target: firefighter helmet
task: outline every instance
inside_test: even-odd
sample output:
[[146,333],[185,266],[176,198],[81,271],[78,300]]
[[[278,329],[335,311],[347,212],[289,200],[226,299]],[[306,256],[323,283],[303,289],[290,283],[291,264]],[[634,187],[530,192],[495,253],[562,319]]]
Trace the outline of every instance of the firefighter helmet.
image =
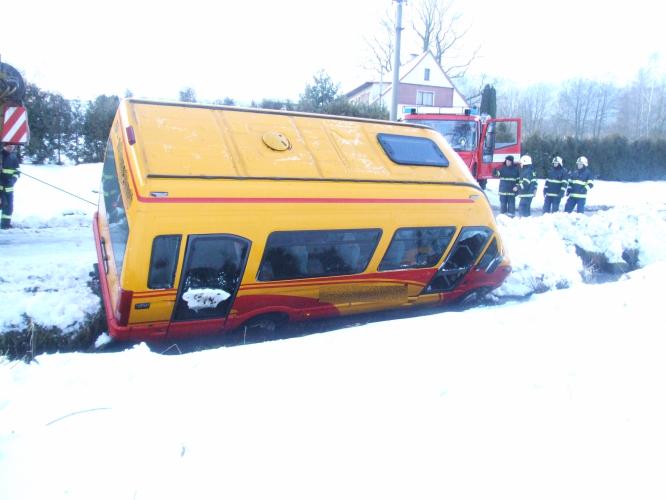
[[524,155],[520,158],[520,162],[523,166],[528,165],[532,165],[532,160],[530,156],[528,155]]
[[588,165],[588,160],[585,156],[581,156],[576,160],[576,164],[578,165],[582,165],[585,167],[589,166]]
[[563,166],[563,161],[561,157],[559,156],[555,156],[552,161],[552,164],[555,165],[560,164],[558,165]]

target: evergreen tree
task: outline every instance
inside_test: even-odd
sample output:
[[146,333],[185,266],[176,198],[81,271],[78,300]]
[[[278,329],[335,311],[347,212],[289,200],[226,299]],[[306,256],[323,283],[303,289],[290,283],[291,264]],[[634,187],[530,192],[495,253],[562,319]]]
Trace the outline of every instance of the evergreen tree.
[[311,112],[322,112],[324,107],[335,100],[338,96],[339,84],[335,84],[327,73],[322,70],[313,76],[313,83],[306,85],[304,92],[300,97],[299,106],[299,110]]
[[60,94],[44,91],[34,84],[28,84],[24,101],[28,112],[31,134],[30,141],[24,151],[24,155],[35,163],[44,163],[48,161],[54,161],[58,164],[63,164],[65,157],[70,157],[72,152],[72,139],[75,133],[76,125],[76,118],[69,101]]
[[486,114],[496,118],[497,114],[496,91],[494,86],[486,84],[483,90],[481,101],[480,110],[480,114]]
[[64,164],[63,157],[68,155],[71,148],[71,142],[74,130],[74,118],[69,100],[64,99],[62,95],[53,93],[47,93],[47,103],[49,111],[49,126],[48,141],[55,160],[56,164],[60,165]]
[[179,92],[179,99],[181,102],[185,102],[196,103],[197,101],[195,91],[192,87],[186,87]]
[[372,104],[352,102],[343,97],[340,97],[322,107],[322,112],[327,114],[368,118],[388,120],[389,118],[389,111],[384,107],[377,104]]
[[292,111],[297,110],[297,105],[289,99],[283,101],[279,100],[269,99],[263,99],[258,107],[265,109],[283,110]]
[[49,131],[47,94],[34,84],[28,83],[26,87],[26,92],[24,98],[24,103],[28,111],[30,130],[30,141],[23,151],[24,155],[35,163],[42,163],[52,155],[47,138]]
[[84,140],[82,159],[86,162],[99,162],[103,161],[104,153],[110,130],[117,109],[119,104],[119,98],[116,96],[99,95],[88,107],[83,118],[82,131]]

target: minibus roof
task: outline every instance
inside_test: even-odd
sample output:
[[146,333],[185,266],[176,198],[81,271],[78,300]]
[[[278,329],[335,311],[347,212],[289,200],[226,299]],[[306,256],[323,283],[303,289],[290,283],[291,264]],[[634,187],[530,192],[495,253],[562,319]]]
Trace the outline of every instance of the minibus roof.
[[[329,180],[375,182],[474,183],[469,171],[441,136],[431,128],[419,125],[368,119],[227,106],[202,105],[189,103],[149,101],[131,98],[121,101],[119,112],[132,177],[137,177],[139,190],[145,197],[152,189],[153,181],[167,179],[189,179],[193,181],[224,179],[285,179],[323,181]],[[394,163],[378,141],[378,134],[387,134],[422,137],[432,140],[448,158],[448,167],[415,166]]]

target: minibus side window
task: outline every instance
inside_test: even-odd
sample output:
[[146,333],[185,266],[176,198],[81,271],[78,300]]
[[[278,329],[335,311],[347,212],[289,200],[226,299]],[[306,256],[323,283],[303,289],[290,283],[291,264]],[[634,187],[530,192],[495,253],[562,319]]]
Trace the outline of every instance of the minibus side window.
[[478,263],[477,268],[482,269],[487,273],[491,273],[495,271],[499,264],[502,260],[501,256],[499,252],[496,239],[493,239],[483,256]]
[[378,268],[379,271],[414,268],[423,268],[435,266],[448,246],[455,233],[455,227],[425,227],[423,228],[402,228],[397,230]]
[[101,188],[103,194],[106,217],[108,222],[111,242],[118,276],[121,274],[123,262],[129,234],[129,229],[123,200],[118,179],[116,168],[116,163],[114,150],[110,140],[108,140],[102,174],[102,184]]
[[148,288],[153,289],[169,289],[173,287],[178,259],[181,239],[181,235],[156,236],[153,241],[148,281]]
[[408,136],[381,133],[377,135],[378,141],[390,159],[396,164],[404,165],[447,167],[449,163],[447,158],[434,141],[426,137]]
[[357,230],[305,231],[275,232],[269,236],[257,279],[261,281],[271,281],[339,275],[357,274],[365,271],[381,237],[381,229]]
[[489,228],[479,227],[465,227],[461,231],[452,250],[442,266],[426,289],[426,292],[438,292],[451,290],[457,286],[458,284],[471,268],[493,233]]

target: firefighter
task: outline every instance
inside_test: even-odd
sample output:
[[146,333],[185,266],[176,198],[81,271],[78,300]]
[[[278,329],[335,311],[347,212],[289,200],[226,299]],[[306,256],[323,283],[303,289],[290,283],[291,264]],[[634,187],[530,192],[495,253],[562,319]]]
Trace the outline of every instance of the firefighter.
[[500,181],[499,187],[500,209],[500,214],[506,214],[510,217],[515,217],[515,202],[519,170],[518,166],[514,162],[514,158],[511,154],[506,157],[503,165],[493,171],[494,176],[499,177]]
[[13,204],[14,186],[19,174],[19,164],[14,145],[5,144],[2,149],[2,168],[0,172],[0,209],[2,212],[0,219],[0,229],[9,229],[11,226],[11,219],[13,212]]
[[537,189],[537,181],[536,174],[530,155],[524,155],[520,158],[519,162],[521,166],[519,175],[518,184],[519,211],[519,215],[523,217],[529,217],[531,214],[531,204]]
[[557,156],[552,160],[552,167],[548,169],[547,176],[543,191],[544,197],[543,213],[551,213],[558,212],[561,200],[567,190],[568,180],[568,176],[563,167],[563,161],[561,157]]
[[576,169],[569,174],[567,193],[568,197],[565,206],[565,212],[571,213],[575,206],[577,213],[583,213],[584,211],[586,200],[588,190],[593,187],[592,177],[588,167],[588,159],[584,156],[580,156],[576,161]]

